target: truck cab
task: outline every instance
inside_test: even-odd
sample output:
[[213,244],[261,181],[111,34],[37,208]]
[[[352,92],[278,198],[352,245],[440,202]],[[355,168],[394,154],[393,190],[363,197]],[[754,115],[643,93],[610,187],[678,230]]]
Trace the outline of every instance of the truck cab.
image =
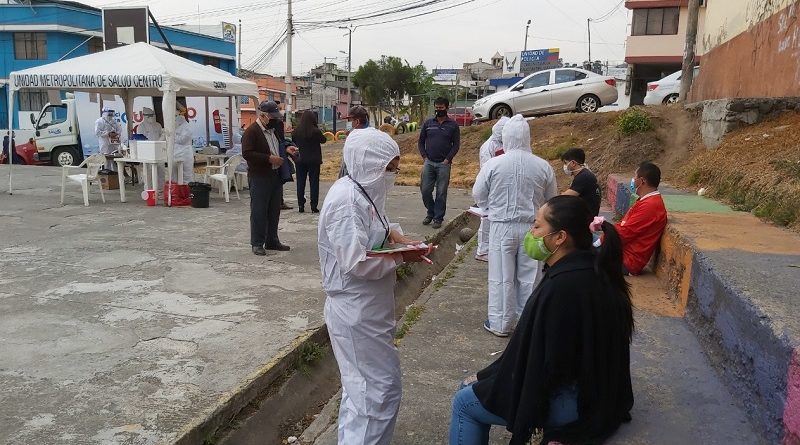
[[83,152],[80,137],[80,130],[77,117],[75,98],[64,99],[61,104],[54,104],[48,103],[43,109],[38,118],[31,117],[34,128],[34,138],[37,149],[35,159],[41,161],[49,161],[53,166],[78,165],[83,161]]

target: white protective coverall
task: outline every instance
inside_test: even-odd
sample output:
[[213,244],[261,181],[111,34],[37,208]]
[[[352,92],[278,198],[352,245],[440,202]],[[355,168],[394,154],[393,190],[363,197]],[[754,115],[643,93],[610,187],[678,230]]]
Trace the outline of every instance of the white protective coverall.
[[[484,166],[488,160],[496,156],[496,151],[502,147],[502,131],[509,118],[503,115],[495,124],[492,128],[492,134],[488,140],[484,142],[479,151],[480,169]],[[476,255],[481,256],[488,254],[488,247],[490,227],[490,222],[487,217],[482,217],[478,234],[478,243]]]
[[152,109],[145,107],[143,110],[143,122],[137,126],[137,134],[143,135],[150,141],[161,141],[165,139],[162,125],[156,121],[155,113]]
[[549,199],[558,194],[554,171],[549,163],[533,154],[530,145],[530,127],[521,115],[516,115],[506,123],[502,133],[504,155],[490,159],[480,171],[473,189],[473,196],[480,208],[488,208],[488,217],[490,221],[488,282],[489,288],[488,309],[489,329],[497,333],[509,333],[513,328],[535,286],[540,278],[540,264],[526,255],[523,248],[524,237],[531,227],[538,209]]
[[[194,149],[192,143],[192,133],[190,125],[186,119],[181,113],[177,113],[176,118],[174,152],[173,160],[176,161],[182,160],[183,183],[187,183],[193,181],[194,156]],[[177,173],[177,169],[173,173],[173,181],[177,182],[178,178]],[[179,168],[176,163],[175,168]]]
[[[115,149],[114,144],[112,146],[111,133],[116,133],[115,141],[118,142],[122,131],[121,126],[116,120],[114,116],[114,111],[106,108],[102,110],[103,114],[95,123],[95,134],[99,142],[99,152],[102,154],[111,154]],[[106,162],[105,168],[111,170],[116,170],[115,161],[107,159]]]
[[[373,128],[351,132],[345,143],[344,156],[350,175],[337,180],[327,194],[320,215],[318,238],[320,263],[326,300],[324,313],[333,349],[340,371],[343,390],[339,414],[338,445],[390,445],[401,398],[401,372],[398,352],[393,342],[395,330],[394,290],[396,268],[403,262],[390,256],[368,257],[366,251],[383,243],[390,229],[399,230],[399,226],[389,224],[384,210],[387,193],[395,176],[385,171],[388,164],[400,154],[398,145],[387,134]],[[363,186],[363,192],[354,181]]]

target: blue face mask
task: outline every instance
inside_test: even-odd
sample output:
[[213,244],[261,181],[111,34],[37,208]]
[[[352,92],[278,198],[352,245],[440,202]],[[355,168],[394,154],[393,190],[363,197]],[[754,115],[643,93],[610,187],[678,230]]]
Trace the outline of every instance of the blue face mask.
[[367,120],[366,119],[363,123],[363,128],[369,128],[369,121]]

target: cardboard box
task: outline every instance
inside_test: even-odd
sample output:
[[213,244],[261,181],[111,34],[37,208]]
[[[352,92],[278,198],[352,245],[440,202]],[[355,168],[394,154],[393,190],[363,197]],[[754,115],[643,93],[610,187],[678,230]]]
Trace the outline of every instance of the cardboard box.
[[119,190],[119,175],[116,174],[112,175],[103,174],[99,174],[99,179],[101,186],[103,190]]

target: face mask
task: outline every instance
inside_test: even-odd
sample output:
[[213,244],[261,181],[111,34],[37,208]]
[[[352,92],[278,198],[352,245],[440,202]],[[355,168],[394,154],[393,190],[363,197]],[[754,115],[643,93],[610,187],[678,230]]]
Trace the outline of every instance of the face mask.
[[544,238],[558,232],[553,232],[543,237],[538,237],[528,232],[524,238],[523,245],[526,254],[533,259],[539,261],[547,261],[556,251],[550,251],[545,244]]
[[362,129],[364,128],[368,128],[369,126],[369,121],[367,120],[365,120],[362,125],[361,127]]
[[443,117],[447,116],[447,110],[437,110],[435,111],[436,117]]
[[396,179],[397,177],[397,173],[393,172],[388,172],[388,171],[384,173],[384,177],[385,185],[387,190],[391,189],[395,184]]
[[567,175],[569,176],[571,173],[570,169],[569,169],[567,164],[564,164],[563,167],[563,172]]

